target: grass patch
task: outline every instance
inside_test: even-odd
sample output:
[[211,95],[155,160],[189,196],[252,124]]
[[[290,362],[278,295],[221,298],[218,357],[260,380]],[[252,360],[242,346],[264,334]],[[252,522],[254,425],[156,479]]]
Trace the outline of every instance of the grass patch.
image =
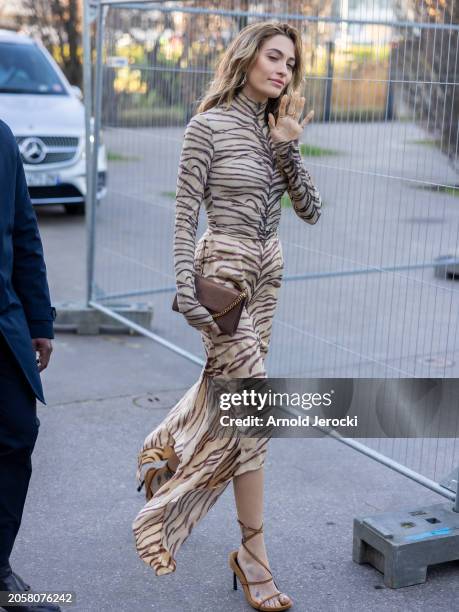
[[459,189],[458,187],[454,187],[448,186],[446,187],[441,187],[436,189],[436,191],[440,191],[444,193],[458,197],[459,195]]
[[299,147],[300,152],[303,157],[317,157],[334,155],[338,155],[341,153],[336,150],[328,149],[312,145],[306,144],[300,144]]
[[440,193],[445,193],[452,196],[459,197],[459,185],[449,185],[445,186],[441,185],[440,186],[436,185],[426,185],[422,186],[416,187],[419,189]]
[[281,200],[281,207],[284,208],[290,208],[292,207],[292,203],[289,196],[287,192],[286,192],[282,195]]
[[171,198],[171,199],[175,199],[176,197],[176,192],[174,191],[164,191],[160,193],[160,195]]
[[441,140],[437,139],[431,139],[425,138],[427,139],[418,139],[404,141],[408,144],[415,144],[436,147],[441,145]]
[[139,158],[135,156],[128,156],[112,151],[108,151],[107,156],[108,161],[139,161],[140,158]]
[[[281,208],[291,208],[293,207],[292,203],[288,194],[288,192],[286,192],[282,195],[281,200]],[[325,208],[325,203],[322,199],[322,208]]]

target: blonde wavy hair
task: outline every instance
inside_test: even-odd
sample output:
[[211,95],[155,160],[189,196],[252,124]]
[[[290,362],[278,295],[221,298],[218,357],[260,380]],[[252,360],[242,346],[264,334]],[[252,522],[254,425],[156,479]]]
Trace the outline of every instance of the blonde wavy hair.
[[304,75],[305,65],[301,35],[296,28],[286,23],[276,22],[262,22],[249,25],[242,29],[231,43],[218,62],[214,77],[200,101],[196,113],[203,112],[217,105],[226,104],[228,108],[234,98],[244,85],[243,79],[256,61],[259,52],[264,42],[271,37],[279,34],[287,36],[294,44],[295,65],[290,82],[279,95],[278,98],[268,98],[265,113],[267,119],[268,113],[272,113],[277,120],[278,108],[283,94],[290,94],[301,87],[305,79]]

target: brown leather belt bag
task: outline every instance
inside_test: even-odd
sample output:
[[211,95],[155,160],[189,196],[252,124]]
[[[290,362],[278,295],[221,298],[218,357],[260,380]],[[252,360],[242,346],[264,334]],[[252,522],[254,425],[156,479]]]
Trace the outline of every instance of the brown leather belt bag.
[[[196,297],[200,304],[208,310],[219,327],[221,331],[231,336],[236,331],[247,296],[247,292],[224,286],[217,282],[202,276],[198,274],[194,274],[195,279]],[[172,307],[173,310],[179,312],[177,295],[175,295]]]

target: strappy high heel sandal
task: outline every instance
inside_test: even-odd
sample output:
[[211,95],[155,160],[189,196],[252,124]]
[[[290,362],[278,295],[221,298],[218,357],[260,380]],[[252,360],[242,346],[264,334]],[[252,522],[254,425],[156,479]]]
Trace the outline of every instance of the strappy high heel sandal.
[[139,492],[145,484],[145,494],[148,502],[159,489],[166,482],[174,475],[176,470],[172,470],[167,461],[166,464],[159,468],[150,468],[145,474],[144,479],[137,489]]
[[270,577],[264,580],[254,581],[248,581],[245,574],[239,564],[237,559],[238,551],[233,551],[229,556],[229,565],[233,572],[233,589],[237,591],[237,577],[243,587],[245,596],[249,604],[255,609],[264,612],[271,612],[284,610],[288,609],[292,606],[292,602],[284,604],[279,603],[275,606],[264,606],[265,602],[283,593],[279,590],[275,593],[266,597],[262,600],[258,602],[253,599],[250,592],[249,585],[268,583],[272,580],[277,590],[277,585],[273,578],[272,574],[268,567],[251,551],[247,548],[246,543],[256,535],[263,532],[263,524],[257,529],[244,525],[239,519],[237,519],[240,525],[244,528],[253,532],[247,536],[242,535],[242,545],[247,552],[270,573]]

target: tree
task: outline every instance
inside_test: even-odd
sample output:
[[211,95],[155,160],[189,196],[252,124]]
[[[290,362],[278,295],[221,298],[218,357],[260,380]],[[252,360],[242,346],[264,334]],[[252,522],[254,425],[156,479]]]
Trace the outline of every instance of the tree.
[[[457,93],[457,64],[458,32],[452,29],[415,28],[401,30],[398,45],[393,51],[393,60],[396,66],[396,79],[402,80],[401,89],[416,121],[437,138],[441,149],[452,161],[456,161],[458,147],[459,97]],[[459,0],[395,0],[395,10],[398,17],[424,23],[459,25]]]
[[[147,93],[140,102],[133,93],[115,93],[113,89],[113,78],[105,69],[106,82],[104,86],[104,107],[119,103],[122,97],[131,105],[140,104],[166,108],[184,106],[187,119],[195,108],[199,98],[208,85],[214,73],[215,63],[237,33],[255,18],[237,14],[247,12],[258,13],[263,12],[274,13],[272,20],[276,21],[276,14],[316,15],[330,15],[332,0],[290,0],[287,7],[284,0],[266,0],[262,2],[255,0],[200,0],[196,5],[211,12],[176,13],[162,12],[146,6],[145,11],[135,8],[111,9],[108,13],[106,24],[106,50],[108,55],[120,54],[116,41],[123,39],[123,51],[129,52],[129,63],[141,69],[141,77]],[[328,35],[319,32],[319,23],[312,21],[289,20],[302,31],[308,51],[308,59],[314,61],[313,54],[314,45],[318,44]],[[218,10],[235,11],[233,15],[219,15]],[[112,108],[107,115],[113,119],[116,115]],[[289,19],[282,17],[282,21]]]
[[82,81],[81,35],[82,25],[82,0],[21,0],[22,9],[16,17],[17,25],[30,33],[39,35],[43,43],[53,55],[60,64],[70,82],[81,87]]

